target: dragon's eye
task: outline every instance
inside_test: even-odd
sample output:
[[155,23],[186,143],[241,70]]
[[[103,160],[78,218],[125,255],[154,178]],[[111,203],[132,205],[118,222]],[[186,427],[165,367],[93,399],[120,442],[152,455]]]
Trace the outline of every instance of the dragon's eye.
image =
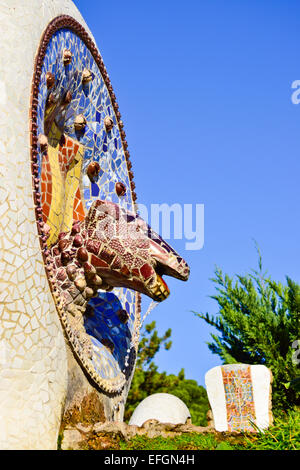
[[136,217],[135,216],[130,214],[126,214],[125,216],[127,224],[128,223],[130,223],[136,220]]

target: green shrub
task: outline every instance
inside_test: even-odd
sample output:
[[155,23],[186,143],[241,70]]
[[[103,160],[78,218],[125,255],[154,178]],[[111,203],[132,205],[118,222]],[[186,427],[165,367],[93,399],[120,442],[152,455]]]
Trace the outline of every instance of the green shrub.
[[206,390],[194,380],[186,379],[183,368],[177,375],[158,372],[158,368],[153,360],[155,355],[163,344],[166,351],[170,349],[172,342],[170,341],[171,333],[170,329],[165,332],[164,336],[159,337],[156,327],[156,323],[152,322],[146,326],[139,345],[136,367],[134,375],[128,395],[125,412],[125,421],[129,420],[134,410],[143,399],[152,394],[157,393],[169,393],[174,395],[181,399],[190,410],[193,425],[206,426],[207,422],[206,415],[209,408],[208,400]]
[[293,343],[300,339],[300,285],[288,278],[286,285],[274,281],[262,273],[262,261],[259,253],[259,270],[245,276],[237,275],[235,280],[223,272],[218,267],[215,271],[215,277],[211,280],[215,283],[217,294],[211,297],[218,302],[219,311],[216,317],[206,314],[193,312],[199,317],[215,328],[220,334],[212,334],[213,342],[208,344],[210,350],[221,357],[224,363],[262,364],[271,369],[273,375],[272,398],[274,414],[280,414],[282,410],[292,409],[300,404],[300,394],[296,387],[286,385],[294,382],[299,374],[299,361],[294,360],[295,352],[293,348]]

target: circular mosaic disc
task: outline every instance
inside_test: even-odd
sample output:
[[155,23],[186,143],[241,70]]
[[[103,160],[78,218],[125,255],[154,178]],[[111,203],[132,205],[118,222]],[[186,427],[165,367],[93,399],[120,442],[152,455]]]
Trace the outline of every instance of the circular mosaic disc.
[[50,285],[65,332],[77,357],[92,379],[106,392],[120,391],[131,373],[134,365],[140,314],[140,294],[128,288],[115,288],[110,292],[101,290],[89,300],[86,312],[83,316],[84,330],[88,336],[92,350],[91,354],[87,355],[67,313],[53,271],[55,261],[51,248],[59,239],[62,233],[70,232],[76,223],[84,221],[94,200],[112,201],[126,210],[135,212],[136,197],[123,125],[111,84],[98,50],[82,26],[70,16],[59,16],[50,23],[42,38],[36,60],[33,82],[31,112],[31,138],[33,183],[37,222],[44,259]]

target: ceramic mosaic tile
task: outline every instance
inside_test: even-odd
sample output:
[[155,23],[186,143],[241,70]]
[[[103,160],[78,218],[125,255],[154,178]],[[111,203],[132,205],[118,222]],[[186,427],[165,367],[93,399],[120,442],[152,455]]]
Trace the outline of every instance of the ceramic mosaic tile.
[[254,402],[250,366],[244,365],[239,368],[233,367],[232,368],[226,367],[221,367],[225,393],[228,427],[228,431],[234,431],[238,430],[247,431],[254,431],[253,423],[255,423],[255,417]]
[[0,249],[0,414],[0,449],[56,449],[58,435],[67,386],[67,360],[65,340],[62,328],[48,283],[37,230],[35,209],[32,192],[32,179],[29,131],[29,108],[36,53],[43,33],[54,17],[63,14],[71,15],[87,28],[79,12],[70,0],[27,0],[23,2],[16,0],[1,0],[0,25],[2,46],[0,54]]
[[255,432],[259,429],[265,429],[272,423],[271,400],[271,387],[272,375],[269,369],[262,365],[232,364],[215,367],[207,372],[205,376],[205,380],[207,392],[213,416],[214,426],[217,431],[244,432]]

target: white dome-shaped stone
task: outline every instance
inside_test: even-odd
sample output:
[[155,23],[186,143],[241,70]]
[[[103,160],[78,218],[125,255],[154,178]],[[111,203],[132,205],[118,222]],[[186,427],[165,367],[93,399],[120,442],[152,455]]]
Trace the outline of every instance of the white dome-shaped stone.
[[186,423],[186,420],[191,417],[189,410],[183,401],[173,395],[165,393],[158,393],[149,396],[140,403],[134,411],[129,422],[129,425],[133,425],[142,426],[144,422],[150,419],[155,419],[162,423],[182,424]]

